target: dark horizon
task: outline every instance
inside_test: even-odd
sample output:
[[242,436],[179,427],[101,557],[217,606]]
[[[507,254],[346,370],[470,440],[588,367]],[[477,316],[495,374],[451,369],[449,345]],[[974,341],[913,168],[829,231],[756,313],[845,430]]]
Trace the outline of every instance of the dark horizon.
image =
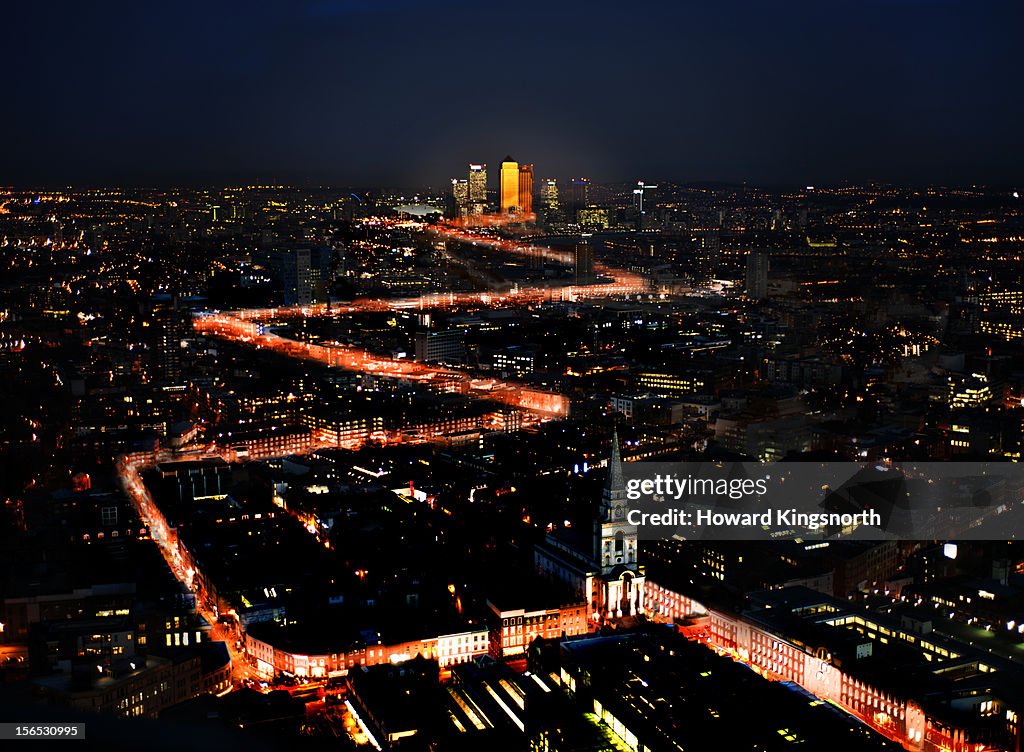
[[[17,193],[35,193],[101,191],[108,190],[129,192],[133,191],[176,192],[215,191],[250,189],[351,192],[372,195],[382,195],[390,192],[418,195],[430,192],[437,197],[450,190],[446,182],[436,185],[407,185],[326,183],[311,181],[283,181],[268,179],[245,180],[160,182],[100,181],[57,184],[6,183],[0,185],[0,190],[7,189]],[[763,191],[767,193],[799,192],[808,190],[826,192],[838,189],[890,188],[905,191],[940,190],[969,190],[998,195],[1005,194],[1010,200],[1020,200],[1019,183],[1009,182],[924,182],[916,181],[900,182],[875,179],[866,179],[862,181],[842,180],[813,184],[809,182],[776,183],[744,181],[702,180],[677,180],[646,176],[646,181],[656,186],[683,189],[703,188],[723,192],[744,190]],[[634,178],[605,180],[591,179],[593,185],[626,187],[637,183]],[[489,192],[494,193],[494,180],[489,179]],[[570,176],[554,176],[560,181]],[[585,174],[573,177],[590,177]]]
[[798,0],[770,6],[745,0],[709,4],[654,2],[630,11],[607,2],[518,3],[515,13],[456,0],[424,3],[407,0],[309,0],[284,9],[268,4],[156,6],[113,3],[100,8],[69,3],[12,6],[0,35],[8,78],[4,95],[9,115],[0,127],[7,150],[0,167],[0,183],[18,185],[214,185],[254,183],[439,186],[473,160],[495,164],[506,152],[536,165],[538,178],[587,175],[600,183],[643,179],[763,185],[852,184],[1019,185],[1024,165],[1016,136],[1022,117],[1015,38],[1024,21],[1024,6],[1003,0],[877,0],[821,4]]

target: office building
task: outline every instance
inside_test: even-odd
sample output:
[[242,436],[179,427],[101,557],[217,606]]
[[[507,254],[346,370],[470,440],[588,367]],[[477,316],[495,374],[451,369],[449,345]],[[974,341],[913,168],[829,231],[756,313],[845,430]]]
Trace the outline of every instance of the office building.
[[281,288],[285,305],[308,305],[316,300],[325,297],[326,287],[329,282],[330,264],[332,253],[330,248],[315,246],[304,246],[295,248],[274,250],[268,254],[266,262],[275,280]]
[[698,238],[693,276],[696,284],[705,286],[711,284],[720,259],[720,236],[717,229],[708,229],[701,232]]
[[575,244],[573,253],[574,267],[574,280],[575,284],[589,284],[593,279],[593,249],[590,242],[589,235],[585,235]]
[[487,205],[487,164],[469,164],[467,205],[469,215],[479,215],[484,213]]
[[534,171],[532,164],[519,165],[518,201],[519,212],[528,214],[533,212],[533,193]]
[[535,366],[535,356],[532,350],[516,345],[511,345],[495,351],[492,357],[492,369],[505,376],[518,378],[533,373]]
[[647,184],[641,180],[637,184],[633,191],[633,209],[642,216],[652,211],[656,206],[656,197],[657,185]]
[[[575,700],[578,709],[586,712],[617,738],[600,748],[657,751],[709,749],[758,750],[819,749],[897,752],[899,745],[873,732],[838,708],[780,683],[767,681],[743,667],[668,630],[650,628],[643,632],[630,632],[563,641],[559,647],[558,666],[544,666],[558,672],[560,688]],[[581,748],[564,743],[560,731],[565,723],[549,723],[538,729],[537,749],[562,750]]]
[[449,212],[452,217],[462,217],[469,213],[469,184],[468,180],[452,178],[449,199]]
[[511,156],[507,156],[501,165],[500,174],[500,184],[499,193],[500,209],[501,213],[517,212],[519,208],[519,192],[520,174],[519,165]]
[[547,212],[556,211],[559,207],[559,197],[557,180],[549,178],[541,181],[540,198],[541,208]]
[[565,191],[562,202],[567,217],[570,221],[575,220],[579,212],[588,206],[590,201],[590,182],[589,178],[581,177],[570,179]]
[[165,709],[171,706],[230,685],[230,657],[226,649],[217,650],[213,662],[205,661],[199,651],[186,652],[172,659],[152,655],[138,658],[121,658],[108,665],[101,664],[93,669],[82,662],[80,673],[58,673],[35,678],[33,685],[36,693],[51,703],[60,703],[84,711],[131,717],[156,717]]
[[763,252],[752,251],[747,254],[746,267],[746,281],[745,290],[748,297],[754,300],[765,300],[768,296],[768,286],[769,256]]
[[[433,709],[439,706],[445,695],[438,682],[439,670],[437,662],[418,657],[395,664],[374,666],[351,672],[347,677],[348,701],[373,746],[379,749],[405,748],[422,739],[428,739],[432,736],[433,722]],[[425,740],[420,748],[430,748]]]
[[465,334],[463,330],[435,330],[417,332],[415,336],[414,351],[415,360],[419,362],[436,363],[451,365],[461,365],[465,359]]

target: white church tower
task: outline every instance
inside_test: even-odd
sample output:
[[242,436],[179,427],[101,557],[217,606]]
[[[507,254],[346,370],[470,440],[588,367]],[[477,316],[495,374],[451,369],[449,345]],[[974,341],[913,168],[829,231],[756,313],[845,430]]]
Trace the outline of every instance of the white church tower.
[[628,505],[617,430],[613,436],[608,478],[603,492],[599,511],[594,527],[593,558],[600,571],[597,587],[598,613],[609,619],[643,614],[645,606],[644,597],[645,572],[638,562],[638,528],[627,521]]
[[577,536],[576,531],[556,530],[535,547],[534,558],[538,574],[567,586],[580,598],[588,602],[591,618],[598,623],[610,620],[641,615],[645,613],[645,570],[638,562],[638,528],[628,522],[628,504],[617,431],[613,436],[608,478],[594,523],[591,540],[585,535]]

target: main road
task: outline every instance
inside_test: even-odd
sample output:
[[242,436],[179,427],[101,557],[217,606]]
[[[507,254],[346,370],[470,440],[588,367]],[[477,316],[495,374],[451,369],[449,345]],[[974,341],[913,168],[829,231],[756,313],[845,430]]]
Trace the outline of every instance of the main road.
[[[405,360],[392,359],[361,349],[336,343],[318,344],[298,342],[264,330],[261,322],[283,318],[353,314],[361,312],[437,308],[456,309],[468,307],[519,307],[557,300],[575,300],[636,294],[649,291],[645,280],[635,273],[598,263],[594,270],[607,280],[604,284],[549,286],[538,285],[505,292],[470,292],[430,294],[416,297],[360,299],[344,304],[252,309],[201,315],[193,319],[196,332],[351,371],[411,381],[449,391],[454,387],[469,398],[486,400],[520,409],[528,423],[564,417],[568,414],[568,397],[510,380],[477,377],[464,371]],[[211,634],[223,636],[231,654],[235,682],[248,678],[245,654],[235,648],[236,633],[229,634],[198,584],[203,582],[182,558],[173,532],[143,482],[139,471],[159,459],[156,455],[144,461],[123,456],[117,460],[117,471],[122,487],[145,524],[174,576],[196,597],[198,613],[212,625]],[[429,229],[436,237],[483,246],[505,253],[536,257],[538,253],[549,259],[565,263],[571,259],[565,253],[514,240],[471,233],[455,224],[442,224]],[[232,449],[210,446],[205,453],[230,458]]]
[[[576,300],[619,296],[649,292],[649,287],[642,275],[597,262],[593,270],[607,282],[593,285],[528,286],[505,292],[486,291],[437,293],[405,298],[361,298],[348,303],[251,309],[197,316],[193,321],[196,332],[351,371],[416,382],[448,391],[458,391],[471,398],[482,399],[518,408],[536,421],[564,417],[568,414],[568,400],[564,395],[539,389],[513,380],[475,377],[467,372],[403,359],[394,359],[336,342],[320,344],[298,342],[267,331],[262,322],[286,318],[354,314],[358,312],[439,308],[454,310],[469,307],[520,307],[555,300]],[[440,238],[482,246],[513,255],[534,256],[539,253],[562,263],[572,261],[568,253],[511,239],[473,233],[454,223],[429,226],[429,232]],[[492,220],[489,225],[499,224],[500,220]]]

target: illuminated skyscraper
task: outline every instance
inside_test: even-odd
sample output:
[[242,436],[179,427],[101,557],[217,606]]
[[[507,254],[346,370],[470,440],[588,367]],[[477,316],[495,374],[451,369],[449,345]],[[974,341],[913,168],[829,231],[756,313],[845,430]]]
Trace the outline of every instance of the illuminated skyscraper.
[[519,186],[520,176],[518,163],[511,156],[507,156],[500,166],[500,186],[499,190],[500,212],[505,213],[517,211],[519,206]]
[[534,172],[532,164],[519,165],[518,196],[518,207],[520,212],[525,213],[532,213],[533,209],[533,192]]
[[540,190],[540,202],[539,221],[548,226],[556,225],[564,222],[564,214],[562,210],[557,181],[551,178],[542,180]]
[[159,328],[159,339],[157,347],[158,375],[168,383],[178,384],[181,378],[183,345],[189,334],[188,313],[179,309],[178,298],[175,294],[166,305],[162,304],[155,308]]
[[559,199],[557,181],[554,179],[547,179],[542,182],[540,200],[541,198],[541,207],[546,211],[556,211],[559,207]]
[[451,215],[457,217],[465,216],[469,212],[469,205],[470,185],[468,181],[463,179],[451,178]]
[[647,184],[643,180],[637,182],[637,186],[633,192],[633,207],[639,214],[643,215],[648,213],[654,209],[656,205],[656,195],[657,185]]
[[468,206],[470,214],[480,214],[484,213],[487,202],[487,171],[486,164],[469,164],[468,191]]

